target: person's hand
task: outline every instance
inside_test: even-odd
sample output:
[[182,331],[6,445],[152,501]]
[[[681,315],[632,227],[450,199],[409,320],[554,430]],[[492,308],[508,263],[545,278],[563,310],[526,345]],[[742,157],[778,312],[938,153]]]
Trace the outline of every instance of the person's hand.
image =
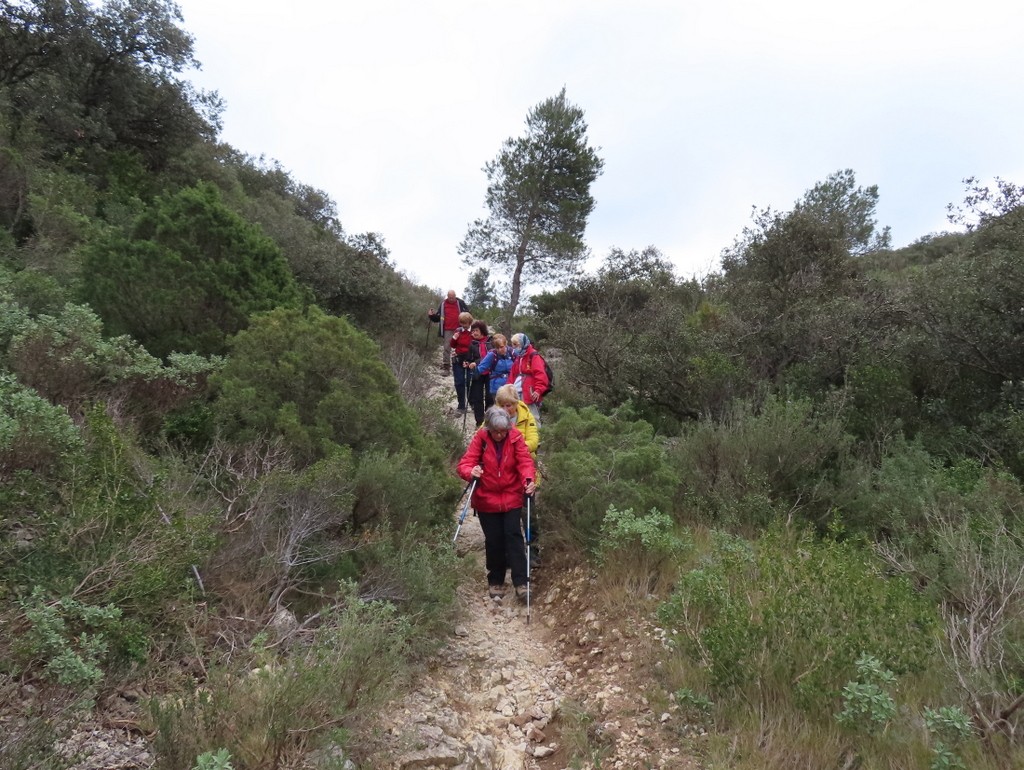
[[483,468],[479,465],[477,465],[472,468],[471,472],[471,476],[476,479],[482,478],[483,472]]
[[475,362],[470,362],[472,363],[467,364],[468,368],[475,369],[477,365]]
[[531,399],[534,403],[538,402],[540,397],[538,393],[535,389],[531,389],[530,393],[531,395]]
[[528,479],[525,488],[525,494],[529,495],[533,495],[535,491],[536,487],[535,483],[532,479]]

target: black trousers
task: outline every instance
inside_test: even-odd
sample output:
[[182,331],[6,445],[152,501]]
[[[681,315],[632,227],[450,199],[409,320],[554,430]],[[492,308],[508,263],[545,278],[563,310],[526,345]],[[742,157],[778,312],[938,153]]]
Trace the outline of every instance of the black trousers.
[[485,410],[494,404],[493,399],[489,389],[489,380],[487,376],[482,377],[477,376],[470,378],[469,389],[469,402],[472,407],[477,427],[482,424],[484,417]]
[[485,561],[489,585],[504,585],[507,571],[511,570],[511,579],[514,586],[526,585],[527,581],[525,547],[521,527],[522,508],[517,508],[506,512],[494,513],[478,511],[478,517],[485,539]]

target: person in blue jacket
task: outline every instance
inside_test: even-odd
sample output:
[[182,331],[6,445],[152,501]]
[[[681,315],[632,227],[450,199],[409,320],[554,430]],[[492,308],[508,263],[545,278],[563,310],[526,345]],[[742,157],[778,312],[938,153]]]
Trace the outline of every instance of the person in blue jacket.
[[477,370],[483,375],[488,375],[488,385],[492,403],[494,395],[498,389],[507,383],[513,362],[512,350],[508,347],[506,337],[501,334],[494,334],[491,338],[492,349],[477,363]]

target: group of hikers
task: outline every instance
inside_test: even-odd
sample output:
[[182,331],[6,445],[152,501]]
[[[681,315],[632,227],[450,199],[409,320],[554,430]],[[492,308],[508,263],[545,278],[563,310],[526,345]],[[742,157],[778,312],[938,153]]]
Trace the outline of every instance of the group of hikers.
[[465,303],[451,289],[436,309],[427,310],[429,321],[439,324],[438,334],[443,337],[441,373],[452,375],[458,404],[457,412],[465,416],[471,406],[477,428],[457,467],[457,473],[466,482],[475,482],[471,503],[478,516],[485,541],[485,559],[489,597],[500,601],[506,593],[506,577],[509,573],[516,597],[527,602],[529,574],[526,549],[536,540],[536,526],[528,524],[525,539],[523,531],[523,503],[531,504],[538,480],[536,455],[540,439],[540,406],[551,385],[546,364],[525,333],[517,333],[508,338],[499,333],[491,334],[486,322],[474,319]]

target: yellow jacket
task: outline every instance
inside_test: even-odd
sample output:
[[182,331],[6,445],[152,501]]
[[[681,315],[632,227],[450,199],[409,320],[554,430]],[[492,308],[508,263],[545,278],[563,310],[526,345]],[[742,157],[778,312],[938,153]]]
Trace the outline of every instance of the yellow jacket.
[[521,399],[517,404],[517,408],[516,427],[523,436],[532,456],[536,457],[540,439],[539,430],[535,420],[527,405]]

